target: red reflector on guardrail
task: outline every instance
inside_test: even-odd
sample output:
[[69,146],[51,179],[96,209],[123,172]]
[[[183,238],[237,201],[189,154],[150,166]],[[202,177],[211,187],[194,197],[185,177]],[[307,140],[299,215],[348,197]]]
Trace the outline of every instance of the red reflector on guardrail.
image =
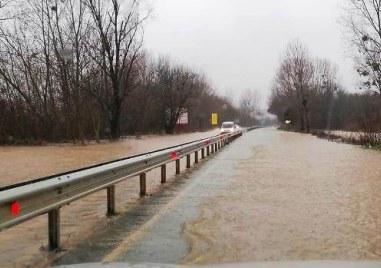
[[177,157],[177,152],[171,152],[171,158],[174,159]]
[[210,139],[209,141],[205,141],[205,143],[203,144],[208,145],[210,144]]
[[10,205],[10,211],[12,215],[18,215],[19,213],[19,204],[16,200],[14,203],[13,201]]

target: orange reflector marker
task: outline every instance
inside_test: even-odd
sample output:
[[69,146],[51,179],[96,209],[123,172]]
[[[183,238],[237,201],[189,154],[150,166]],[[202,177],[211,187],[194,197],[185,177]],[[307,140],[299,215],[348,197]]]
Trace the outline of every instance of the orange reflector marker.
[[177,157],[177,152],[171,152],[171,158],[174,159]]
[[11,214],[16,215],[20,214],[19,213],[19,203],[16,201],[15,201],[11,203],[10,206],[10,210]]

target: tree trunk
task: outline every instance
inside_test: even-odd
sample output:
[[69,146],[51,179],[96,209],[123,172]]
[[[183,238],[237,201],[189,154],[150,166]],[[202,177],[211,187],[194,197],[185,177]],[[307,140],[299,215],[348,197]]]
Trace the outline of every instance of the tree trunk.
[[119,117],[120,117],[119,113],[115,113],[112,118],[110,122],[110,131],[112,140],[118,140],[119,138],[120,133],[119,132]]

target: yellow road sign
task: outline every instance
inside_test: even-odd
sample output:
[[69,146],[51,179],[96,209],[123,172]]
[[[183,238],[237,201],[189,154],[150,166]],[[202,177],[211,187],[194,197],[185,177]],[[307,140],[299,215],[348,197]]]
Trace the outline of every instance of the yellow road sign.
[[212,125],[218,125],[218,114],[216,113],[212,113]]

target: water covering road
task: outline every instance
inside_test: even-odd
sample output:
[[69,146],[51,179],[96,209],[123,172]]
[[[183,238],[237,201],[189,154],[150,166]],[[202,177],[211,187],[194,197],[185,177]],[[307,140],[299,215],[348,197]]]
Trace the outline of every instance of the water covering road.
[[381,168],[381,152],[363,150],[359,147],[320,140],[313,136],[278,131],[274,129],[260,129],[246,134],[204,164],[199,166],[153,196],[142,200],[141,204],[118,218],[111,224],[74,249],[63,255],[55,264],[102,261],[109,262],[146,262],[200,264],[235,262],[291,260],[364,260],[381,259]]
[[[68,144],[60,144],[44,146],[6,146],[0,148],[0,187],[38,177],[50,175],[124,157],[147,152],[191,141],[216,135],[219,131],[215,129],[207,132],[190,133],[178,135],[156,136],[143,136],[139,139],[126,139],[115,142],[106,142],[85,146],[75,146]],[[34,267],[43,266],[51,260],[47,250],[47,215],[43,215],[8,230],[0,232],[0,267]],[[105,217],[106,205],[106,191],[100,191],[61,209],[61,236],[62,246],[66,249],[70,249],[76,246],[80,241],[85,240],[98,229],[109,225],[112,220]],[[116,190],[117,213],[122,213],[144,201],[139,199],[139,178],[135,177],[119,183]],[[151,193],[160,189],[160,169],[147,173],[147,186]],[[171,175],[175,173],[175,165],[168,165],[168,178],[170,182],[174,179]],[[182,170],[185,170],[185,159],[182,159]]]

